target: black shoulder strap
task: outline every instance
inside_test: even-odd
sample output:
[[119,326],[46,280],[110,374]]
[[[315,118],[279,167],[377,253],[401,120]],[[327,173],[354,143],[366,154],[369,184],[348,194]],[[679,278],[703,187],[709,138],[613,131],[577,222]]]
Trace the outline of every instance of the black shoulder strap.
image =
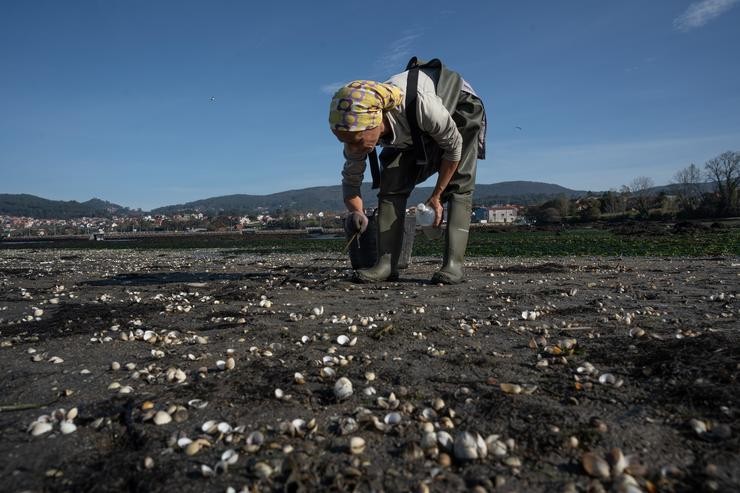
[[418,61],[416,57],[412,57],[407,66],[408,73],[405,100],[405,111],[410,130],[417,165],[422,165],[426,163],[426,155],[422,139],[421,132],[418,125],[417,112],[417,105],[419,66]]
[[380,170],[377,152],[375,147],[368,153],[368,157],[372,179],[372,189],[376,189],[379,188],[380,182]]

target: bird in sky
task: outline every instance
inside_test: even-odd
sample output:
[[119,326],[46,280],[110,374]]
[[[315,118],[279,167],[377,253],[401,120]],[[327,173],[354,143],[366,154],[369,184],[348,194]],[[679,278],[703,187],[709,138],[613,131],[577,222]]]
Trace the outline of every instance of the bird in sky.
[[519,126],[515,126],[516,129],[521,131],[522,129],[523,128]]
[[211,102],[215,102],[216,100],[216,98],[215,97],[211,97],[210,100]]

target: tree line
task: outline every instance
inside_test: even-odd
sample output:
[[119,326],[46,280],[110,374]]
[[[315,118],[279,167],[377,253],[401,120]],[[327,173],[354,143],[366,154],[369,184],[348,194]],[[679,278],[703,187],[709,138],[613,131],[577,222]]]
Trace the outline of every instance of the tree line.
[[534,220],[546,223],[558,223],[566,220],[589,221],[608,219],[686,219],[731,217],[740,215],[740,151],[727,151],[705,162],[703,169],[693,163],[675,173],[672,184],[666,187],[656,188],[652,179],[645,176],[638,177],[617,189],[576,199],[561,196],[529,209],[527,214]]

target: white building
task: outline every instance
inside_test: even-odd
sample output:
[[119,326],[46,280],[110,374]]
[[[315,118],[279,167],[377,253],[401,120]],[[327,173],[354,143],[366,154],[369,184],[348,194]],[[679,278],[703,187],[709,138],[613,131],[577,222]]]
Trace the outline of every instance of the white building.
[[488,209],[488,222],[498,224],[511,224],[518,218],[518,207],[514,206],[495,206]]

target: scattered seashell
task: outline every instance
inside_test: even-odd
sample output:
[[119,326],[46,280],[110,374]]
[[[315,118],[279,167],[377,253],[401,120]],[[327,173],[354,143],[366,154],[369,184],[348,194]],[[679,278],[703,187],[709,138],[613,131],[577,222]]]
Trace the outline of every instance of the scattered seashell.
[[520,385],[516,384],[505,383],[501,383],[500,386],[501,390],[506,393],[513,394],[519,394],[522,392],[522,388]]
[[170,423],[172,420],[172,416],[170,416],[167,412],[159,410],[154,416],[153,420],[156,425],[162,425]]
[[603,458],[592,452],[588,452],[583,454],[581,461],[583,467],[587,474],[593,477],[603,479],[609,479],[610,475],[610,469],[608,463]]
[[616,383],[616,378],[613,374],[609,373],[605,373],[601,375],[600,375],[598,379],[599,383],[603,385],[612,385]]
[[190,443],[185,446],[185,451],[186,455],[191,456],[195,455],[196,454],[201,450],[202,446],[201,442],[199,441],[195,441]]
[[221,460],[225,463],[229,465],[233,465],[237,463],[239,456],[236,451],[232,449],[227,449],[229,450],[224,451],[221,456]]
[[222,360],[218,360],[217,362],[216,360],[216,365],[217,369],[222,371],[226,369],[226,361]]
[[119,362],[115,361],[114,360],[111,364],[111,370],[116,371],[120,370],[121,366]]
[[393,426],[400,424],[402,420],[400,413],[396,412],[392,412],[387,414],[384,418],[384,423],[388,425]]
[[183,448],[187,447],[189,445],[194,442],[189,438],[185,437],[182,437],[178,439],[176,443],[177,443],[178,447]]
[[350,439],[350,452],[355,455],[362,454],[364,451],[366,446],[366,442],[363,438],[355,436]]
[[347,377],[342,377],[337,380],[334,386],[334,393],[338,400],[341,401],[346,399],[350,397],[353,393],[353,388],[352,383]]
[[73,433],[77,428],[75,424],[70,421],[63,421],[60,425],[60,429],[61,433],[65,435],[68,434]]
[[614,447],[610,451],[607,457],[610,465],[611,465],[611,474],[615,477],[619,477],[630,464],[620,448]]
[[697,435],[701,435],[707,432],[707,426],[705,422],[701,420],[695,419],[690,419],[689,424],[694,431]]
[[294,375],[294,382],[297,384],[301,385],[305,384],[305,378],[301,373],[297,372]]
[[645,333],[644,329],[638,327],[634,327],[630,329],[629,334],[631,337],[635,338],[639,338],[645,336],[646,333]]
[[475,434],[465,431],[458,434],[455,438],[453,448],[455,458],[461,461],[475,460],[481,458],[486,458],[488,450],[485,442],[479,434]]
[[345,345],[349,343],[350,342],[350,338],[348,336],[344,335],[341,335],[337,337],[337,343],[340,345]]
[[197,409],[201,409],[206,407],[209,403],[200,399],[193,399],[189,401],[188,400],[188,405],[193,408]]
[[263,462],[257,462],[254,467],[254,471],[255,475],[262,479],[266,479],[270,477],[273,473],[273,469],[267,463]]
[[234,369],[235,367],[235,359],[232,357],[228,357],[225,363],[225,369],[230,370]]
[[30,432],[32,436],[39,436],[46,433],[51,431],[53,428],[52,424],[47,422],[35,422],[32,426]]
[[209,420],[204,423],[201,427],[202,431],[208,434],[212,434],[217,432],[218,431],[217,426],[218,423],[214,420]]
[[71,421],[73,421],[78,415],[78,408],[74,407],[67,412],[66,416],[66,420]]

